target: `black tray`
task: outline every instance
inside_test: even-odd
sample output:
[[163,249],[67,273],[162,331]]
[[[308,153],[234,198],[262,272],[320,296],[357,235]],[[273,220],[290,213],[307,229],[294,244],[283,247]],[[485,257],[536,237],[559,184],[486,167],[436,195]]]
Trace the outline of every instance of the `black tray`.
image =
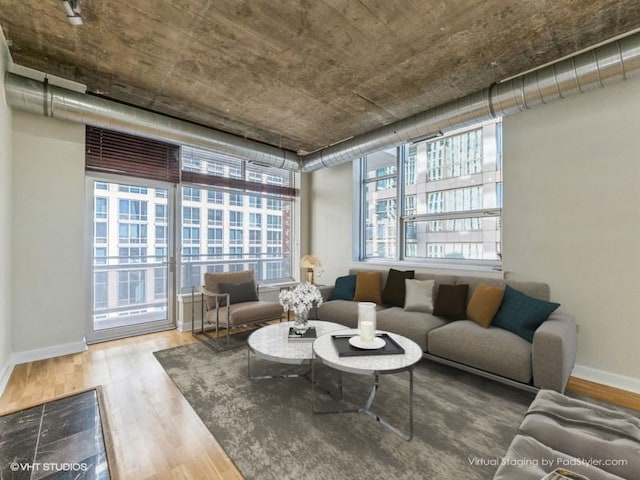
[[399,345],[391,336],[386,333],[382,333],[375,336],[385,340],[385,346],[378,349],[362,349],[354,347],[349,343],[349,339],[358,334],[333,334],[332,339],[338,353],[338,357],[359,356],[383,355],[404,354],[405,352],[404,348]]

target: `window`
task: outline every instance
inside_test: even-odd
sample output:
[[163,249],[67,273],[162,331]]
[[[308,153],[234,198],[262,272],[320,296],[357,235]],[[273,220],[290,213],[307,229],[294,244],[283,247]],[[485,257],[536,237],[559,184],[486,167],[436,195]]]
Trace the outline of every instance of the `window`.
[[199,202],[201,197],[201,194],[200,189],[191,187],[182,187],[182,196],[183,200],[190,201],[195,201]]
[[261,244],[262,236],[261,237],[262,231],[260,230],[250,230],[249,233],[249,243],[254,245],[257,244]]
[[[356,164],[363,201],[359,208],[361,248],[359,259],[384,258],[399,260],[410,257],[412,261],[437,259],[441,263],[460,263],[493,266],[500,266],[500,219],[503,202],[501,161],[501,125],[499,121],[490,121],[453,132],[446,136],[382,151],[369,155]],[[402,182],[398,182],[397,172],[403,172]],[[396,234],[403,232],[401,246]],[[402,199],[402,211],[397,210]]]
[[229,204],[232,206],[242,206],[243,204],[243,195],[235,193],[230,193],[229,196]]
[[200,241],[200,227],[183,227],[182,241],[183,245],[199,245]]
[[229,222],[230,226],[237,226],[242,227],[243,225],[243,212],[231,211],[229,213]]
[[167,294],[167,271],[166,267],[159,267],[154,269],[154,299],[162,299],[166,298]]
[[147,244],[147,224],[129,223],[119,223],[119,243],[124,244]]
[[103,309],[107,308],[108,290],[107,276],[107,272],[94,272],[94,309]]
[[223,225],[223,210],[218,210],[208,209],[207,216],[208,214],[208,225],[214,225],[219,226]]
[[130,193],[134,194],[147,195],[147,188],[140,187],[127,185],[119,185],[118,190],[119,192],[124,193]]
[[95,182],[95,189],[98,190],[107,190],[108,188],[108,187],[107,183],[103,182]]
[[258,196],[254,195],[249,195],[249,206],[252,208],[262,208],[262,200],[263,199]]
[[272,210],[281,210],[282,208],[282,204],[281,200],[277,199],[269,198],[267,200],[267,209]]
[[211,244],[211,243],[216,244],[222,244],[223,242],[223,229],[221,228],[208,228],[207,237],[207,242]]
[[256,228],[260,228],[262,225],[262,215],[257,213],[250,213],[249,222],[249,227]]
[[[272,167],[265,167],[217,152],[191,147],[183,146],[181,150],[182,164],[182,224],[183,234],[180,281],[179,290],[183,292],[190,291],[192,285],[200,285],[203,280],[196,275],[207,271],[233,271],[254,267],[257,281],[266,281],[266,264],[261,260],[267,256],[267,248],[277,247],[281,253],[271,261],[280,264],[279,270],[281,277],[268,279],[274,281],[285,281],[293,278],[290,258],[292,254],[291,232],[294,227],[294,200],[297,193],[295,186],[299,174]],[[194,229],[206,220],[206,230],[197,235]],[[206,206],[202,202],[202,207],[192,203],[197,198],[206,199]],[[207,255],[193,256],[196,248]],[[253,262],[244,262],[250,254]]]
[[200,208],[194,207],[183,207],[183,223],[194,224],[200,224]]
[[267,228],[274,229],[278,229],[282,228],[282,217],[274,215],[267,215]]
[[156,226],[155,229],[155,237],[156,243],[161,244],[166,244],[167,242],[167,227],[165,226]]
[[118,250],[119,262],[120,264],[127,263],[142,263],[147,261],[147,247],[120,247]]
[[104,197],[95,197],[95,219],[107,219],[107,205],[108,199]]
[[161,223],[166,223],[167,221],[167,206],[163,204],[158,204],[156,205],[155,206],[155,218],[156,222]]
[[106,247],[99,247],[94,249],[94,265],[104,265],[107,263],[106,259],[106,255],[107,251]]
[[219,191],[207,190],[207,202],[209,203],[222,204],[224,203],[223,198],[223,193]]
[[[122,220],[143,221],[147,221],[147,201],[140,200],[120,199],[119,202],[119,219]],[[123,188],[122,184],[119,188]]]
[[134,271],[118,271],[118,304],[122,305],[145,304],[145,270],[136,270]]
[[94,227],[94,239],[95,243],[107,243],[107,222],[95,222]]
[[230,229],[229,232],[229,240],[230,244],[242,244],[243,242],[243,235],[244,231],[241,229]]

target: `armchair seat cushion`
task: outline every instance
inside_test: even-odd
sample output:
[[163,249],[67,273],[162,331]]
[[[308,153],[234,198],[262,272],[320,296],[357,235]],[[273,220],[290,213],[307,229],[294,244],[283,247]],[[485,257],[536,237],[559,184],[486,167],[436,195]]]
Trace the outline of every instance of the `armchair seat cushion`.
[[[274,302],[258,301],[250,301],[231,305],[230,310],[230,325],[235,326],[256,323],[262,321],[272,320],[281,318],[283,311],[283,307],[279,304]],[[227,321],[228,307],[221,307],[219,310],[219,320],[221,324],[226,325]],[[216,320],[216,309],[207,311],[206,315],[208,323],[215,324]]]

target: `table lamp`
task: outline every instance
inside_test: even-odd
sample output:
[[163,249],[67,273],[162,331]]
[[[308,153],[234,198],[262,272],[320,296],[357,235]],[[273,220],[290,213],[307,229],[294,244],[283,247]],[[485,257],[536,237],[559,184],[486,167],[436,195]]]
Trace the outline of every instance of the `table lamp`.
[[300,264],[301,268],[307,269],[306,278],[306,282],[313,284],[314,282],[314,269],[322,266],[321,262],[316,256],[312,255],[306,255],[302,257]]

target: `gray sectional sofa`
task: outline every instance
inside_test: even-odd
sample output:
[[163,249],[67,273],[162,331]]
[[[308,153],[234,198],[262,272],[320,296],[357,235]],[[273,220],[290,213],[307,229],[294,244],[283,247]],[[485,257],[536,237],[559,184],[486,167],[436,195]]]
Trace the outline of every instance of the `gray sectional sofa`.
[[[377,328],[400,334],[413,340],[423,349],[426,358],[455,366],[497,380],[530,390],[547,389],[564,392],[575,361],[577,340],[575,322],[572,316],[555,312],[536,330],[532,343],[509,331],[493,326],[485,328],[469,320],[448,321],[428,313],[406,311],[399,307],[385,307],[379,304],[377,314]],[[527,295],[548,302],[550,294],[549,286],[543,283],[514,281],[470,276],[441,275],[415,272],[415,280],[435,280],[435,295],[440,284],[469,285],[468,301],[479,284],[502,287],[506,284]],[[317,318],[337,322],[352,328],[357,328],[357,302],[345,300],[331,300],[323,303],[317,310]],[[322,287],[323,297],[328,300],[332,287]],[[385,285],[387,272],[383,270],[381,288]],[[371,270],[350,270],[350,275],[359,271],[375,271]]]

